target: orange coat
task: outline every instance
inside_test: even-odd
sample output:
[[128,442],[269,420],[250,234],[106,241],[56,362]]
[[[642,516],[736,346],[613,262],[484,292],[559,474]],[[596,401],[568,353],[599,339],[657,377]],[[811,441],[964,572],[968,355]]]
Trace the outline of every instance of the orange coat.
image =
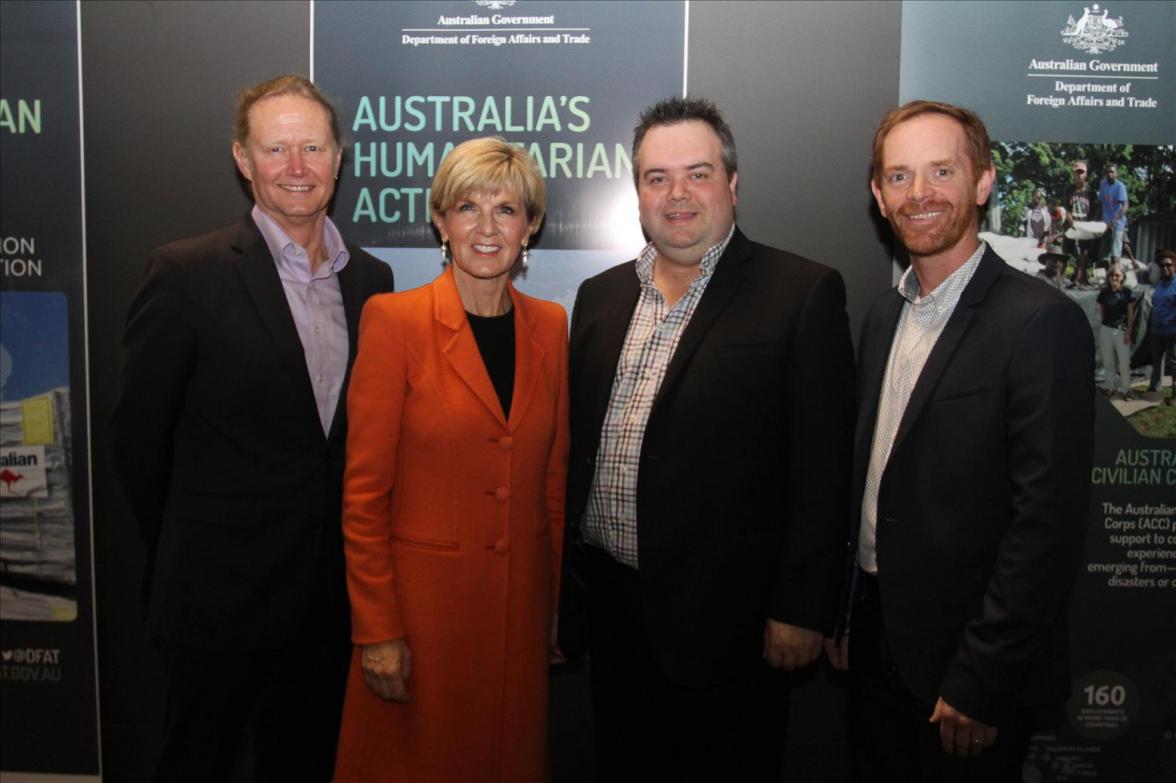
[[523,783],[546,780],[548,652],[562,542],[568,443],[567,320],[562,307],[509,290],[515,313],[515,377],[510,419],[506,421],[459,299],[451,269],[427,287],[370,298],[361,319],[358,354],[350,381],[343,526],[355,645],[405,637],[411,654],[410,704],[384,702],[364,685],[356,646],[349,675],[335,781],[430,783]]

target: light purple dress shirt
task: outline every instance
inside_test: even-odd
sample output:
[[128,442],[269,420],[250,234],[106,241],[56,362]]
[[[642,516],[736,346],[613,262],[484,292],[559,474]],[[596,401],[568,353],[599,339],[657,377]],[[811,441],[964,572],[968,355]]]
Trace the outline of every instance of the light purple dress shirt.
[[349,351],[348,331],[338,273],[348,263],[349,255],[338,229],[328,217],[324,222],[324,236],[327,258],[312,275],[306,249],[295,243],[278,224],[255,205],[250,214],[266,242],[275,263],[303,349],[308,374],[313,390],[324,435],[329,434],[346,374]]

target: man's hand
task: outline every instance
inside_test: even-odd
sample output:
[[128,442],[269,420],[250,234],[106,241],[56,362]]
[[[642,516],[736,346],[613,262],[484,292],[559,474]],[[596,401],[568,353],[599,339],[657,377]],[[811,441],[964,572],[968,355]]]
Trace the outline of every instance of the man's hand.
[[824,638],[824,644],[825,652],[833,668],[839,671],[844,671],[848,670],[849,664],[849,636],[846,634],[842,636],[839,642],[832,638]]
[[999,733],[997,727],[989,726],[960,713],[940,698],[937,703],[929,720],[930,723],[939,723],[941,742],[944,752],[964,759],[980,755],[986,747],[991,747]]
[[361,646],[361,666],[365,683],[370,690],[382,699],[403,703],[407,703],[410,699],[406,686],[411,673],[411,656],[404,638]]
[[764,630],[763,656],[770,666],[790,671],[801,668],[811,663],[820,655],[822,636],[820,632],[787,624],[767,618]]

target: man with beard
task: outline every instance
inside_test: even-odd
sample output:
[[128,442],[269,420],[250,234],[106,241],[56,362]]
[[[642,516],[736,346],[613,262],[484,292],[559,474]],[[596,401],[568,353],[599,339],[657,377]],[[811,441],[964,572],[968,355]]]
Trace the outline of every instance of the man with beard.
[[835,666],[850,666],[852,737],[858,774],[866,781],[1018,781],[1029,738],[1044,707],[1060,704],[1067,694],[1065,604],[1078,565],[1088,502],[1093,412],[1093,337],[1082,310],[1060,292],[1010,267],[978,238],[978,208],[988,200],[995,176],[986,129],[975,113],[946,104],[916,100],[886,114],[875,136],[871,187],[880,210],[910,255],[911,265],[895,288],[877,299],[863,324],[859,358],[860,398],[855,445],[852,546],[856,561],[848,578],[848,636],[826,645]]

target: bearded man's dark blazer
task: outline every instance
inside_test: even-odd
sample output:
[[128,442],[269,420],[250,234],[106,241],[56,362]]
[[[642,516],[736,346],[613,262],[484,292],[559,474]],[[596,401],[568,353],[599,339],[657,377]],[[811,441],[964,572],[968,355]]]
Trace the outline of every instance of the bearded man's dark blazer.
[[[901,682],[931,710],[939,697],[968,717],[999,727],[1011,710],[1064,700],[1068,690],[1066,602],[1078,569],[1088,516],[1093,434],[1093,335],[1084,312],[1064,293],[1011,267],[988,248],[925,363],[902,418],[880,484],[876,546],[879,586],[887,639]],[[886,367],[904,301],[895,288],[876,299],[863,325],[859,349],[860,402],[855,445],[851,550],[855,552],[862,498]]]

